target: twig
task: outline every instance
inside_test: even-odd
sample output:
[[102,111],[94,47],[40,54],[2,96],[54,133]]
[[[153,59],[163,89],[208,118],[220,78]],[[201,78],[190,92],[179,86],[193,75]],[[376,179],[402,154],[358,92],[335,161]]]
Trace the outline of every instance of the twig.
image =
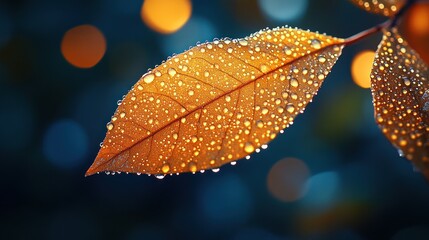
[[390,28],[395,27],[400,19],[404,14],[413,4],[417,2],[416,0],[408,0],[404,5],[398,12],[397,14],[390,19],[386,21],[371,28],[365,30],[345,39],[345,40],[344,44],[347,46],[355,43],[371,35],[380,31],[385,28]]
[[390,19],[386,21],[371,28],[365,30],[350,37],[346,38],[344,43],[345,43],[346,46],[353,44],[373,34],[378,32],[384,28],[388,27],[391,25],[392,19]]

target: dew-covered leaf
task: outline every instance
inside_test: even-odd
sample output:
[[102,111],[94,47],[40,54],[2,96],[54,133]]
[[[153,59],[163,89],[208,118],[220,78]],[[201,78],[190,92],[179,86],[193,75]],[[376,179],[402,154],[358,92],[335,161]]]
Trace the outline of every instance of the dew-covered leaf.
[[400,155],[404,156],[413,162],[415,166],[423,172],[429,178],[429,147],[428,142],[429,132],[429,84],[428,79],[429,75],[428,68],[422,60],[414,50],[410,48],[406,41],[399,34],[396,28],[384,31],[383,39],[378,47],[375,58],[371,75],[371,84],[376,121],[384,134],[389,140],[398,150]]
[[107,126],[108,131],[102,146],[92,166],[87,170],[87,176],[102,171],[142,173],[149,174],[166,174],[201,171],[207,169],[217,169],[222,165],[247,156],[260,148],[264,148],[277,134],[290,125],[297,114],[304,111],[305,106],[310,102],[339,56],[343,47],[343,40],[299,29],[277,28],[272,30],[263,30],[243,39],[224,39],[199,45],[181,54],[172,57],[144,75],[132,88],[122,101]]
[[390,17],[395,15],[405,3],[406,0],[349,0],[351,1],[356,5],[365,10],[369,12],[386,16]]

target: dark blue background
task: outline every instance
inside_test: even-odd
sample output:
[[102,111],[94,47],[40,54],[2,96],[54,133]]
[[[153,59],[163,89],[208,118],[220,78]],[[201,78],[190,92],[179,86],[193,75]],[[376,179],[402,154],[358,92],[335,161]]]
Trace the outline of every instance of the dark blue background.
[[[342,56],[316,97],[303,114],[298,116],[293,126],[269,145],[269,149],[253,155],[250,161],[240,160],[236,166],[224,166],[219,173],[184,174],[159,180],[152,177],[131,175],[107,176],[103,174],[84,178],[84,173],[95,157],[106,130],[105,126],[116,107],[116,103],[143,73],[175,52],[180,52],[199,41],[211,40],[215,37],[243,37],[262,28],[286,24],[339,37],[347,37],[383,21],[383,17],[368,14],[344,0],[309,1],[308,9],[300,19],[288,22],[273,22],[263,16],[255,0],[193,0],[193,17],[209,23],[213,28],[195,36],[186,33],[193,30],[188,25],[172,36],[159,35],[144,25],[139,16],[142,0],[70,1],[41,0],[37,1],[1,1],[0,6],[0,95],[1,207],[0,237],[4,239],[248,239],[409,239],[416,236],[425,236],[429,240],[429,185],[406,159],[399,157],[397,151],[382,135],[374,121],[370,90],[357,87],[351,80],[350,67],[352,56],[364,49],[375,49],[381,37],[377,35],[345,49]],[[299,201],[287,203],[275,199],[266,188],[266,177],[274,163],[286,157],[296,157],[305,162],[317,180],[315,190]],[[98,65],[90,69],[78,69],[67,63],[60,53],[60,43],[63,35],[68,29],[81,24],[94,24],[106,35],[107,53]],[[321,197],[328,190],[332,192],[326,199]]]

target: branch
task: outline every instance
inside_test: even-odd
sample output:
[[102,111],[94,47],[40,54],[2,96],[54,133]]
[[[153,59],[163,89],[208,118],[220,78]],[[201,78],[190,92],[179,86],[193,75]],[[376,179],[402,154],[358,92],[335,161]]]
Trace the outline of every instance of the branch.
[[353,44],[373,34],[378,32],[384,28],[391,26],[392,20],[394,19],[390,19],[386,21],[371,28],[365,30],[350,37],[346,38],[344,43],[345,43],[346,46]]
[[399,11],[397,14],[390,19],[386,21],[371,28],[365,30],[345,39],[345,42],[344,42],[346,46],[353,44],[371,35],[380,31],[385,28],[391,28],[397,25],[398,22],[404,14],[414,3],[418,2],[418,0],[407,0],[405,4]]

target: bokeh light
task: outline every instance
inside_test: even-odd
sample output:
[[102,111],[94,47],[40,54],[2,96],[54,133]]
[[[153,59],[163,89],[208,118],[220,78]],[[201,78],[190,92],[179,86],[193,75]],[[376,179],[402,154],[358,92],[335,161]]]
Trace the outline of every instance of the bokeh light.
[[144,0],[141,10],[141,16],[146,25],[158,32],[165,34],[173,33],[179,29],[187,22],[191,15],[192,11],[192,4],[190,0]]
[[103,57],[106,51],[106,40],[103,34],[99,29],[94,26],[90,25],[80,25],[69,30],[65,33],[61,43],[61,50],[62,54],[67,61],[74,66],[81,68],[90,68],[96,65]]
[[276,198],[282,201],[287,202],[295,201],[303,197],[306,192],[306,182],[309,176],[309,171],[305,163],[299,159],[291,158],[287,158],[279,161],[274,164],[268,174],[267,179],[267,186],[270,193]]
[[45,133],[43,141],[43,150],[46,157],[53,165],[63,169],[70,169],[80,165],[83,161],[88,149],[88,138],[85,132],[78,123],[74,122],[73,120],[63,119],[52,124]]
[[166,55],[171,55],[174,53],[178,54],[186,50],[191,46],[195,46],[197,42],[213,41],[211,40],[218,34],[215,28],[211,22],[205,18],[197,17],[192,17],[186,25],[181,29],[175,33],[168,36],[162,37],[162,44],[163,50]]
[[357,54],[354,58],[352,63],[351,70],[352,77],[355,83],[359,86],[363,88],[370,88],[371,84],[370,79],[370,77],[372,66],[373,61],[375,56],[375,52],[370,50],[364,50]]
[[299,19],[305,12],[307,8],[308,4],[308,0],[258,0],[260,7],[263,12],[269,19],[274,21],[279,22],[291,21]]
[[224,175],[217,178],[213,178],[211,182],[207,182],[201,185],[202,188],[199,194],[201,211],[207,222],[215,229],[233,228],[244,223],[250,216],[252,208],[252,198],[249,193],[249,189],[247,187],[241,180],[241,179],[234,175]]
[[413,5],[405,15],[403,19],[400,24],[400,29],[403,34],[405,38],[413,49],[417,51],[421,58],[429,65],[429,6],[429,2],[418,2]]
[[331,171],[327,171],[329,172],[324,172],[314,175],[307,181],[306,185],[307,189],[307,193],[303,199],[304,204],[309,208],[316,210],[323,210],[327,208],[333,204],[336,199],[338,190],[340,186],[340,179],[337,172]]
[[407,22],[408,27],[409,27],[412,32],[419,35],[428,34],[429,32],[429,3],[419,3],[421,4],[417,4],[410,9],[408,15],[409,13],[409,18]]

